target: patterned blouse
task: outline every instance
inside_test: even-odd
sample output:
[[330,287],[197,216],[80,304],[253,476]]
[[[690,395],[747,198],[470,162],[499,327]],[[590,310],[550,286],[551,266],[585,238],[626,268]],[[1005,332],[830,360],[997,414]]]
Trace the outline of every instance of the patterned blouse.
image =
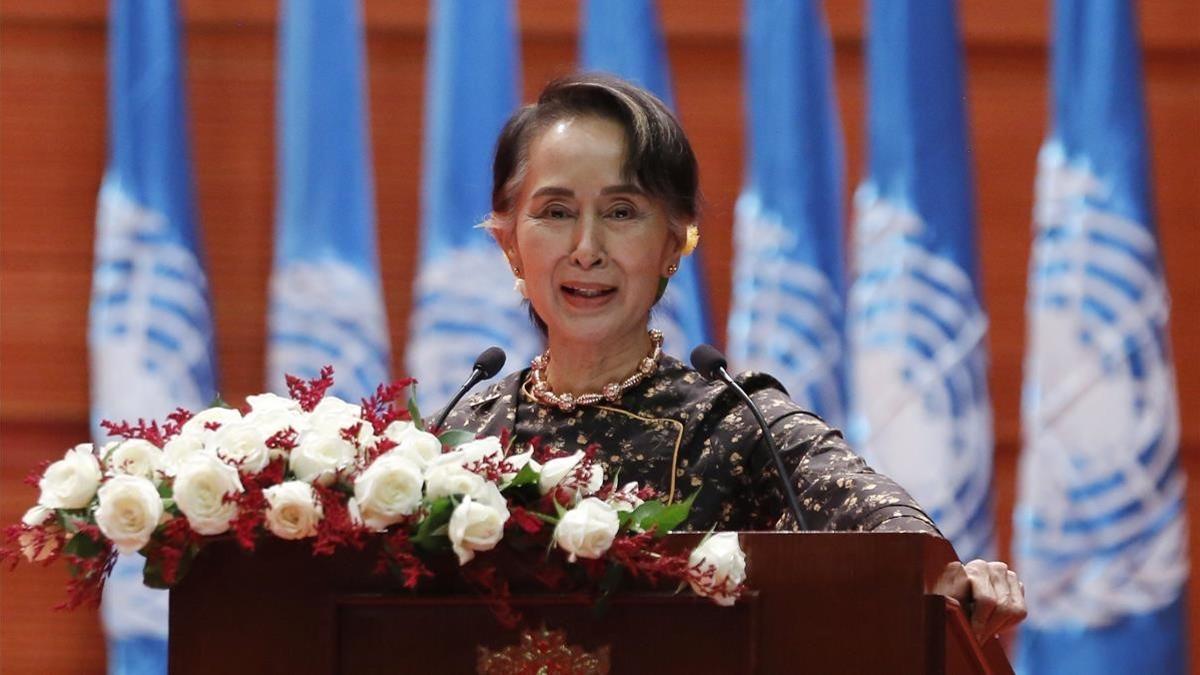
[[[761,431],[749,409],[726,384],[707,380],[675,358],[664,355],[655,374],[623,395],[617,403],[585,406],[568,413],[537,403],[529,392],[528,369],[509,375],[486,390],[460,402],[448,416],[443,428],[468,430],[483,435],[500,435],[504,429],[518,448],[538,437],[545,448],[572,453],[598,443],[597,460],[603,463],[606,477],[616,474],[621,484],[631,481],[650,486],[674,502],[699,491],[683,530],[762,530],[792,527],[774,465],[760,439]],[[736,379],[762,410],[793,482],[809,529],[940,533],[910,495],[889,478],[876,473],[848,447],[840,432],[790,400],[779,381],[763,373],[748,373]]]

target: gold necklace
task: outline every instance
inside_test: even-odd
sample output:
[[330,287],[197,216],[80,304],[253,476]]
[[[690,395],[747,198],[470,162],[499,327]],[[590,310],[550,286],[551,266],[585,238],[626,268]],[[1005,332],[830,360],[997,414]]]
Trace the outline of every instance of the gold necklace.
[[641,360],[636,371],[624,380],[611,382],[604,385],[599,393],[587,393],[576,397],[570,393],[558,394],[552,391],[545,377],[545,372],[550,360],[549,348],[531,361],[532,396],[540,403],[569,412],[580,406],[590,405],[606,400],[613,403],[617,402],[626,391],[639,384],[655,372],[662,354],[663,333],[657,330],[650,330],[649,335],[653,346],[650,354]]

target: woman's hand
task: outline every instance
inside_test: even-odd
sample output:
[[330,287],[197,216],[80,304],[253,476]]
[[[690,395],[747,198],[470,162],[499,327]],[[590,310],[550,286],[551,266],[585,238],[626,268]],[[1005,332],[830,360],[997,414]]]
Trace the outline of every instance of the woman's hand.
[[971,626],[977,640],[982,643],[994,635],[1019,623],[1027,615],[1023,585],[1014,571],[1010,570],[1004,562],[992,562],[976,559],[964,565],[956,561],[948,565],[935,585],[934,592],[956,600],[965,607],[972,607],[969,611]]

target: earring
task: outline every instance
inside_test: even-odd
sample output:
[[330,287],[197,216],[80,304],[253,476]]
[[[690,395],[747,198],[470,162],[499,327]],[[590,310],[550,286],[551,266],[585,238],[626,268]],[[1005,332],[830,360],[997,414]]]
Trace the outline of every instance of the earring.
[[526,285],[524,279],[519,276],[515,278],[514,285],[514,289],[522,298],[527,298]]
[[673,276],[678,270],[678,266],[672,262],[667,268],[667,276]]

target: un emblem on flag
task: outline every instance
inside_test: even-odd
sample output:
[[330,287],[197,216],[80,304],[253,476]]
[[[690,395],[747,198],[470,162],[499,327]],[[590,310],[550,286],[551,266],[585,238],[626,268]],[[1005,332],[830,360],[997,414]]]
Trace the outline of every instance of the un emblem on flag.
[[1049,145],[1040,156],[1035,241],[1031,271],[1030,324],[1023,411],[1025,443],[1018,510],[1019,554],[1030,597],[1031,621],[1040,625],[1106,625],[1121,616],[1154,610],[1176,600],[1187,569],[1183,509],[1184,479],[1176,461],[1179,425],[1167,330],[1168,301],[1153,233],[1143,224],[1116,214],[1107,204],[1110,191],[1099,177],[1068,164],[1058,147]]
[[765,210],[756,194],[748,191],[737,202],[735,235],[737,247],[729,335],[729,358],[741,369],[761,370],[777,377],[794,399],[836,425],[841,424],[845,416],[842,362],[844,354],[841,326],[842,304],[836,289],[825,272],[788,253],[808,245],[794,228],[787,227],[780,217]]
[[507,353],[510,364],[527,362],[541,349],[541,340],[513,287],[514,279],[499,250],[489,245],[459,249],[424,264],[416,281],[416,299],[413,310],[412,332],[407,357],[410,374],[418,380],[423,401],[432,401],[439,405],[453,395],[463,379],[470,374],[475,359],[481,351],[492,345],[501,346]]
[[963,559],[990,556],[993,546],[990,486],[993,442],[984,345],[987,323],[968,273],[954,260],[930,251],[921,241],[926,226],[915,213],[877,197],[865,197],[861,190],[858,199],[856,279],[849,293],[848,337],[852,351],[852,381],[854,405],[850,426],[851,435],[872,464],[904,485],[933,517]]
[[294,261],[277,270],[271,281],[269,385],[277,389],[282,388],[287,374],[308,378],[315,377],[324,365],[333,365],[335,374],[334,394],[351,401],[371,395],[377,385],[389,379],[389,342],[385,311],[379,285],[359,268],[334,258],[318,262]]
[[195,409],[208,403],[214,394],[211,318],[204,272],[194,252],[182,244],[165,215],[139,205],[112,182],[106,182],[100,191],[89,334],[94,421],[163,417],[180,405]]

